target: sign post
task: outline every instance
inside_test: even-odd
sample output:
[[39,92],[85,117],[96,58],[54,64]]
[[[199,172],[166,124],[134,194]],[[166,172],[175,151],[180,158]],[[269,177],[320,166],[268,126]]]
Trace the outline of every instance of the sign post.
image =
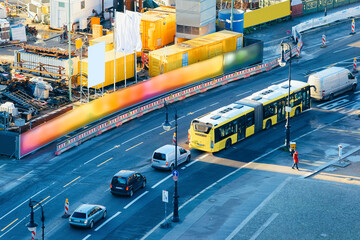
[[167,213],[166,209],[167,211],[168,195],[168,191],[164,190],[162,190],[162,201],[164,202],[165,208],[164,223],[160,226],[163,228],[168,228],[170,227],[170,223],[167,220]]

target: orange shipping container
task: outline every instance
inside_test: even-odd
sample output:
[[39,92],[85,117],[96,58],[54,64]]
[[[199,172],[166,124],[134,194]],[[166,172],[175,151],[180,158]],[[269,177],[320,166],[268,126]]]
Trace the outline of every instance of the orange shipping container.
[[143,49],[149,50],[153,50],[158,49],[166,45],[174,42],[175,35],[176,29],[176,15],[175,13],[160,11],[148,11],[142,14],[140,26],[140,32],[142,41]]
[[234,51],[242,47],[243,39],[243,34],[226,30],[214,33],[190,40],[167,47],[150,52],[149,57],[149,76],[151,77],[183,67],[220,55],[224,53]]
[[[112,50],[105,53],[105,79],[104,86],[108,86],[114,84],[114,50]],[[116,77],[115,81],[118,82],[123,81],[125,76],[124,71],[124,54],[117,51],[116,56]],[[126,73],[127,79],[130,78],[134,77],[134,54],[129,54],[127,55],[126,56]],[[86,58],[82,60],[82,72],[87,74],[88,72],[88,58]],[[78,78],[78,80],[77,84],[80,85],[80,78]],[[101,83],[100,85],[95,86],[98,88],[102,87]],[[80,66],[81,62],[79,62],[79,72],[80,70]],[[87,86],[87,84],[84,85]]]

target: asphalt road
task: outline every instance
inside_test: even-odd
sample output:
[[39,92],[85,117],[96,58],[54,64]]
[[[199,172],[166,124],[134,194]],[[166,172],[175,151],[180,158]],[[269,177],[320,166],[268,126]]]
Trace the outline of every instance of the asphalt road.
[[[27,204],[30,197],[34,200],[41,201],[44,206],[46,220],[45,237],[49,239],[140,239],[164,218],[164,205],[161,201],[161,190],[169,190],[169,196],[173,195],[173,183],[169,172],[153,170],[150,166],[151,153],[157,148],[172,141],[172,131],[165,133],[161,126],[165,117],[164,110],[157,110],[89,141],[55,158],[53,146],[49,146],[26,158],[18,161],[9,160],[0,165],[0,171],[6,180],[13,180],[1,186],[0,207],[0,239],[29,239],[30,234],[24,225],[28,222],[30,209]],[[180,206],[191,200],[190,208],[196,208],[196,200],[190,199],[207,187],[236,169],[278,146],[284,142],[284,125],[280,124],[268,130],[235,145],[230,149],[213,155],[192,150],[193,163],[189,166],[180,166],[179,184]],[[173,108],[177,108],[179,117],[178,137],[180,146],[187,148],[187,130],[192,119],[249,95],[275,83],[286,80],[288,75],[288,67],[276,69],[266,73],[220,87],[200,95],[195,96],[170,106],[170,118],[173,118]],[[319,30],[304,35],[305,46],[302,58],[292,61],[292,79],[305,81],[308,74],[333,64],[340,66],[349,67],[359,45],[359,34],[348,37],[349,24],[342,24],[326,29],[330,46],[322,49],[318,43]],[[108,210],[108,217],[95,225],[94,230],[86,230],[71,228],[66,219],[61,218],[64,212],[64,199],[69,199],[71,212],[82,203],[94,203],[106,206]],[[299,136],[317,127],[336,120],[344,116],[343,109],[337,109],[338,102],[324,110],[318,102],[313,102],[313,109],[302,114],[291,122],[292,137]],[[147,177],[148,183],[146,188],[135,193],[132,198],[112,196],[109,192],[110,178],[120,169],[130,169],[139,171]],[[260,182],[265,184],[256,201],[251,197],[247,210],[249,213],[279,185],[283,178],[272,177],[271,172],[254,174],[249,180],[245,172],[254,170],[246,169],[238,181],[245,182],[251,196],[251,186],[257,186]],[[348,108],[354,106],[358,100],[358,94],[351,93],[342,98],[347,100]],[[40,225],[40,212],[37,206],[34,220]],[[180,210],[180,215],[183,220],[187,211]],[[171,202],[167,207],[168,213],[172,210]],[[274,159],[269,164],[278,164]],[[234,164],[223,164],[229,160]],[[38,226],[37,238],[41,231]]]

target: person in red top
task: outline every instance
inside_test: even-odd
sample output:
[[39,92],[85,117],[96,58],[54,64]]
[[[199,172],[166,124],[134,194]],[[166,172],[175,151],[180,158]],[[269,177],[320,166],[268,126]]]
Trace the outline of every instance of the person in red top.
[[292,166],[292,168],[293,170],[295,166],[297,170],[299,170],[298,165],[299,161],[298,157],[298,153],[296,150],[293,155],[293,159],[294,163]]

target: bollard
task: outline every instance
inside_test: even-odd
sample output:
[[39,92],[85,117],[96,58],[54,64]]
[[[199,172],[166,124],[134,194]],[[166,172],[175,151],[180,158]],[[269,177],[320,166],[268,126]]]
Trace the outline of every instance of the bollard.
[[352,22],[351,26],[351,30],[350,35],[352,35],[356,33],[355,30],[355,19],[353,19]]
[[298,43],[297,48],[297,53],[296,51],[297,58],[300,58],[300,51],[301,45],[302,44]]
[[353,71],[351,72],[355,73],[359,72],[357,70],[357,61],[356,57],[354,57],[353,64]]
[[326,37],[324,33],[322,36],[322,47],[321,45],[322,48],[326,47]]
[[31,240],[35,240],[35,238],[36,232],[34,231],[31,232],[32,234]]
[[174,133],[173,138],[173,143],[175,146],[176,140],[176,133]]
[[65,212],[63,216],[61,217],[64,218],[68,218],[70,216],[69,213],[69,202],[67,198],[65,201]]

